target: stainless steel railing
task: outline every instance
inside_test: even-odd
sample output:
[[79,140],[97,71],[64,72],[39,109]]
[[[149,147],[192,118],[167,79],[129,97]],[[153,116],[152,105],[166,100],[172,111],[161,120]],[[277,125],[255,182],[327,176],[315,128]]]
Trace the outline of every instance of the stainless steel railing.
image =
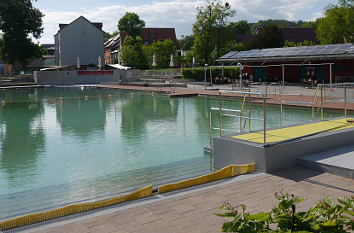
[[[211,108],[209,115],[209,121],[210,131],[209,129],[210,137],[210,145],[212,145],[212,130],[218,130],[221,137],[224,131],[231,131],[223,128],[223,116],[228,116],[235,117],[240,119],[240,132],[244,128],[242,125],[242,119],[248,120],[249,124],[249,130],[251,133],[251,124],[252,120],[258,120],[263,121],[264,140],[264,144],[266,144],[266,132],[267,128],[266,119],[266,107],[267,109],[266,96],[263,94],[265,93],[246,91],[237,91],[219,90],[219,108]],[[227,93],[232,94],[243,94],[244,96],[242,106],[240,110],[236,109],[228,109],[222,107],[222,96]],[[263,119],[257,118],[252,118],[251,109],[252,109],[251,100],[251,96],[256,96],[260,96],[263,100],[263,104],[264,114]],[[212,127],[212,111],[219,111],[219,127]],[[244,105],[247,96],[248,98],[248,104],[249,110],[244,111]],[[242,115],[245,112],[247,113],[246,117]],[[233,114],[229,113],[239,113],[239,115]]]

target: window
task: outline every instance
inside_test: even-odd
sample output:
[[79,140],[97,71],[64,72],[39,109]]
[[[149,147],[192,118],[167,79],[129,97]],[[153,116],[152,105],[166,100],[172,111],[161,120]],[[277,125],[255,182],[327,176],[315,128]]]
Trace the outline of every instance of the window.
[[149,45],[149,41],[148,40],[144,40],[144,45]]
[[150,33],[150,38],[155,38],[155,33]]

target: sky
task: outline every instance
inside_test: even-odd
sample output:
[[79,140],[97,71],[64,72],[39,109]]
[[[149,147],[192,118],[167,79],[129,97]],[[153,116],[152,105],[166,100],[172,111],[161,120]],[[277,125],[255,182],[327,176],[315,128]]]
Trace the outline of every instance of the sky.
[[[127,12],[135,12],[145,21],[146,27],[175,27],[178,39],[183,35],[190,35],[197,11],[197,7],[204,6],[208,3],[204,0],[174,0],[170,1],[160,0],[151,1],[133,0],[36,0],[33,4],[45,14],[43,21],[44,32],[38,43],[54,43],[54,36],[59,28],[59,23],[69,23],[82,15],[92,22],[103,22],[103,31],[112,33],[117,30],[118,20]],[[294,21],[303,20],[313,20],[323,15],[324,8],[331,3],[337,3],[337,0],[228,0],[232,9],[236,10],[236,15],[229,21],[247,20],[250,22],[257,22],[258,20],[273,19],[285,19]]]

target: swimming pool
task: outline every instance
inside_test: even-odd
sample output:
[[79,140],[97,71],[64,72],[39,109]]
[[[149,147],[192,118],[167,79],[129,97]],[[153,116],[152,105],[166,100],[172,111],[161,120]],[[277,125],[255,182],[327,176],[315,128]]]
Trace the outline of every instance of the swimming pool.
[[[0,108],[0,212],[3,219],[32,212],[60,206],[70,203],[91,200],[96,200],[141,187],[147,184],[158,184],[206,173],[212,170],[210,156],[204,155],[203,146],[209,144],[209,108],[218,106],[218,100],[204,97],[170,99],[158,94],[82,87],[64,88],[12,89],[0,90],[0,101],[7,101]],[[311,110],[286,108],[283,115],[283,126],[311,120]],[[268,128],[280,126],[280,112],[278,107],[268,107],[267,121]],[[223,128],[236,132],[240,129],[238,119],[226,116],[223,120]],[[241,104],[239,100],[224,100],[223,106],[227,108],[240,108]],[[262,106],[253,106],[252,117],[263,114]],[[342,116],[340,112],[326,112],[326,119]],[[253,122],[252,129],[262,129],[263,122]],[[216,115],[213,119],[213,124],[217,125],[218,119]],[[319,120],[319,112],[315,116]]]

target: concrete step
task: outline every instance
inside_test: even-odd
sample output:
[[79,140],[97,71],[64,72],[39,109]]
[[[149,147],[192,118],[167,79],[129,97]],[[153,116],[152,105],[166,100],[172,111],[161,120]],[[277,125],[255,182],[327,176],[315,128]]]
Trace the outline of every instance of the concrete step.
[[331,173],[345,177],[354,179],[354,144],[349,146],[335,149],[316,154],[311,155],[297,158],[297,164],[300,166],[317,170],[326,172]]

